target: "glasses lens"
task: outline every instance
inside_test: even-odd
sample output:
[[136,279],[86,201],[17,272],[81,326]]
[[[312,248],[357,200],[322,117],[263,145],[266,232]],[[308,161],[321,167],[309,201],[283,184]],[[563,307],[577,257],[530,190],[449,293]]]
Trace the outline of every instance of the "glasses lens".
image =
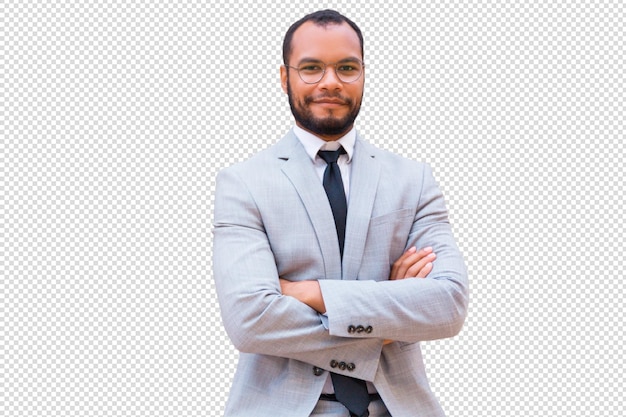
[[305,83],[315,83],[319,82],[322,78],[325,70],[324,64],[320,63],[307,63],[298,67],[298,71],[301,78]]
[[[358,61],[350,61],[330,65],[335,67],[336,74],[340,81],[346,83],[350,83],[359,79],[362,73],[363,64]],[[324,75],[327,68],[326,64],[319,62],[309,62],[299,66],[297,69],[301,78],[305,83],[314,84],[320,82]]]
[[357,62],[350,62],[346,63],[341,63],[336,65],[336,73],[338,77],[342,82],[349,83],[356,81],[360,76],[362,72],[362,65]]

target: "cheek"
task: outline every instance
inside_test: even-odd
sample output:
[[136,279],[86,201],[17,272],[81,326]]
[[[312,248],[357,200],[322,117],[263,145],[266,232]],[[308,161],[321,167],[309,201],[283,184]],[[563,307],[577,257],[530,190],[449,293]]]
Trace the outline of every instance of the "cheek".
[[308,97],[314,96],[315,95],[314,90],[306,87],[296,86],[292,86],[292,95],[295,100],[303,105],[305,104],[305,99]]
[[359,84],[355,85],[351,85],[346,91],[351,97],[355,98],[359,98],[362,96],[363,92],[363,86],[362,84]]

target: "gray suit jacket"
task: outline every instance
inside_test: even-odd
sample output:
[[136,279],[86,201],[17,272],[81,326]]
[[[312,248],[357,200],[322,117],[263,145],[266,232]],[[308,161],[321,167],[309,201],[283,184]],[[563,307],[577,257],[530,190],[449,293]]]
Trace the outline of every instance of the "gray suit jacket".
[[[333,217],[324,189],[305,150],[293,132],[289,132],[281,141],[248,160],[221,171],[217,179],[214,214],[213,271],[224,325],[230,338],[241,354],[226,409],[226,416],[261,417],[307,417],[316,405],[329,370],[373,382],[393,416],[443,416],[443,412],[429,387],[418,342],[455,336],[460,330],[466,316],[468,300],[468,281],[464,262],[451,233],[444,200],[428,166],[374,147],[357,137],[352,163],[350,193],[343,264],[340,257]],[[409,246],[432,246],[437,256],[433,270],[426,279],[388,280],[391,265]],[[319,280],[328,316],[328,329],[317,312],[294,298],[281,295],[279,277],[291,280]],[[355,365],[353,370],[330,367],[333,360]],[[353,332],[359,325],[372,331]],[[397,342],[383,346],[384,338]]]

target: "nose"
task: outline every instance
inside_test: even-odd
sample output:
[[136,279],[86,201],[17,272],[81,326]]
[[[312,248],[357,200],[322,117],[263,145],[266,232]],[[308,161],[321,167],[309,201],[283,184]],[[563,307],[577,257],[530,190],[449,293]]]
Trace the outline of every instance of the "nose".
[[336,71],[336,67],[334,66],[328,65],[318,85],[322,89],[332,89],[334,90],[342,88],[342,82],[338,77]]

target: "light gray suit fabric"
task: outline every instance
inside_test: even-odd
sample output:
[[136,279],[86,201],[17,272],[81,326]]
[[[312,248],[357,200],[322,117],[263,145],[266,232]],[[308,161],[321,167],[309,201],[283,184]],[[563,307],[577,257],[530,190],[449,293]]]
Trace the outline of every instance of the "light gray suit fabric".
[[[311,414],[311,417],[349,417],[350,414],[346,407],[339,402],[321,400],[317,404]],[[369,417],[391,417],[385,405],[381,400],[376,400],[371,402],[368,408],[369,413]]]
[[[455,336],[461,329],[466,316],[468,301],[468,282],[465,264],[452,235],[443,197],[428,166],[374,147],[357,136],[353,157],[344,256],[341,262],[333,217],[324,189],[303,147],[291,130],[281,141],[246,161],[222,170],[217,177],[214,214],[213,270],[224,326],[235,347],[241,352],[225,416],[309,417],[317,402],[329,370],[373,382],[392,416],[444,416],[443,412],[427,381],[419,342]],[[432,246],[437,256],[433,270],[426,279],[388,281],[391,265],[410,246],[421,247]],[[318,313],[294,298],[281,295],[279,277],[290,280],[319,280],[328,315],[328,329],[323,325]],[[356,364],[353,371],[332,369],[330,365],[332,359]],[[349,325],[372,327],[372,333],[349,333]],[[323,369],[322,375],[315,375],[314,366]],[[384,338],[397,342],[383,346]]]

